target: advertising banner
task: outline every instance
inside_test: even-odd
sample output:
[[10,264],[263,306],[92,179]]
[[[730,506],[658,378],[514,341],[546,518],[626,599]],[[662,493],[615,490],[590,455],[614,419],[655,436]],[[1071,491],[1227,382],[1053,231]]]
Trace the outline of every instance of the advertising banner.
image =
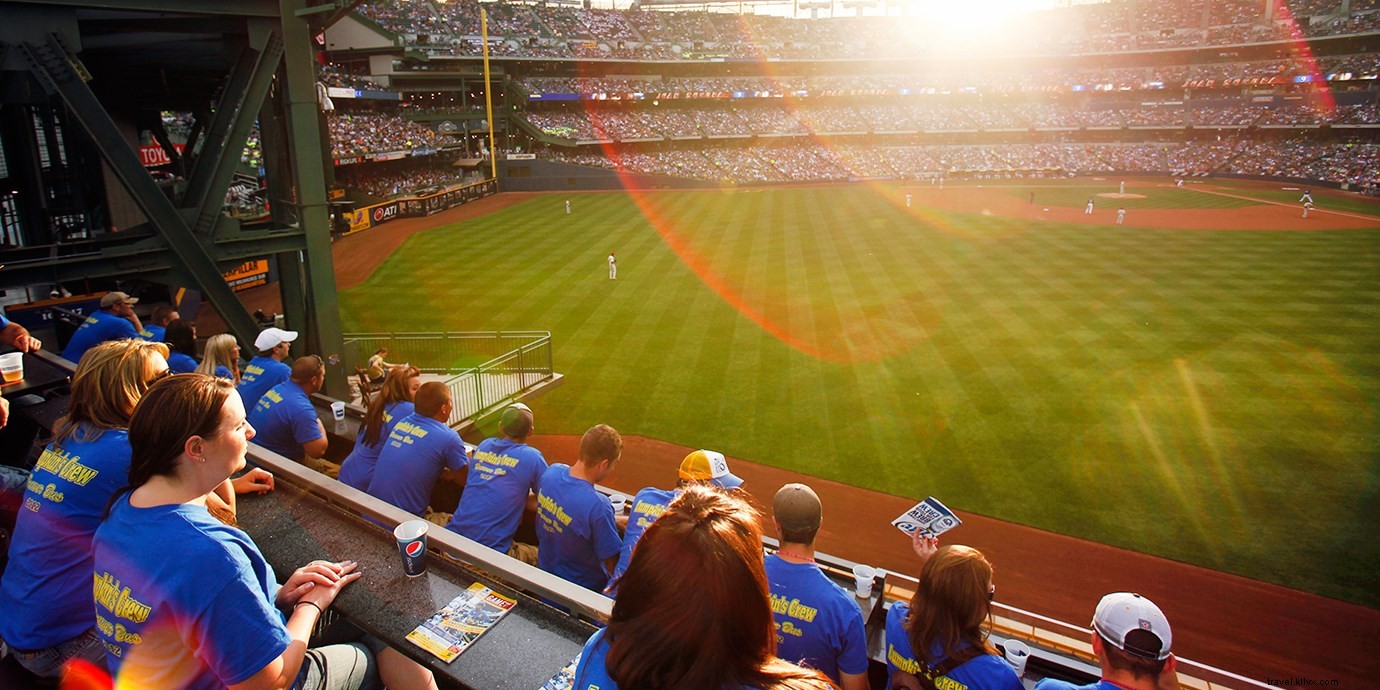
[[258,259],[245,262],[223,275],[228,285],[235,291],[240,291],[261,285],[267,284],[269,267],[267,259]]

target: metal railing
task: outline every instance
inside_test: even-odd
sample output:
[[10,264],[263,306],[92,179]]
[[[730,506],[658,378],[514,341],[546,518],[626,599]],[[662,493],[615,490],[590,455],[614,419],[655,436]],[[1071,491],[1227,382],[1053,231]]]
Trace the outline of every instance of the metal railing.
[[468,419],[476,419],[516,399],[523,393],[554,378],[550,331],[463,331],[438,333],[345,333],[345,363],[352,369],[366,366],[368,358],[380,348],[389,348],[388,360],[393,363],[404,362],[417,367],[424,373],[450,375],[442,381],[450,390],[454,408],[448,422],[453,428]]
[[476,419],[517,398],[519,394],[554,378],[550,335],[548,333],[533,341],[525,344],[446,380],[454,403],[449,425],[456,426],[466,419]]
[[381,347],[389,350],[388,361],[395,363],[407,363],[427,373],[438,374],[459,374],[544,338],[549,342],[549,331],[454,331],[450,332],[383,333],[344,333],[344,351],[345,365],[351,370],[367,366],[368,359]]

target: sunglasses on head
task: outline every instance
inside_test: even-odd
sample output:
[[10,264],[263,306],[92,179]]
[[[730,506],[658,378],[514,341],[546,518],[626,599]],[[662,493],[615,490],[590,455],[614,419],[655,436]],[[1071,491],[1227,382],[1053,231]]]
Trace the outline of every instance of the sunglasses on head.
[[161,380],[171,376],[175,373],[170,368],[162,371],[149,379],[146,384],[147,386],[151,386]]

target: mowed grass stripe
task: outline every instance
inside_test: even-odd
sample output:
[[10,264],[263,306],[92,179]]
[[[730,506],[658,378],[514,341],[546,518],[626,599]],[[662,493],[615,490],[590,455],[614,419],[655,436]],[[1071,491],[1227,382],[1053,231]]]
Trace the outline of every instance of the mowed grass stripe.
[[[1375,605],[1380,598],[1370,584],[1380,560],[1371,525],[1378,524],[1380,372],[1380,290],[1375,281],[1380,231],[1211,233],[1145,228],[1129,233],[894,205],[891,190],[813,188],[745,193],[656,193],[643,200],[738,298],[758,309],[805,347],[797,350],[767,334],[682,264],[629,195],[580,195],[568,219],[557,196],[411,239],[362,286],[341,294],[348,329],[549,328],[555,337],[557,368],[570,379],[537,404],[541,430],[579,434],[593,422],[906,496],[937,495],[956,507]],[[607,282],[603,260],[610,248],[620,252],[620,281]],[[875,359],[844,347],[874,348]],[[808,355],[812,350],[839,354],[830,360]]]

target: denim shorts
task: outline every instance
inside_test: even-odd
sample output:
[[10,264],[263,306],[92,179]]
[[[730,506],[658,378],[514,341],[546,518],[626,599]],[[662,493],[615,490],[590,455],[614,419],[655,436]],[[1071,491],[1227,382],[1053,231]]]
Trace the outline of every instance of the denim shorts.
[[80,658],[93,664],[104,671],[106,667],[105,653],[99,638],[97,630],[93,627],[75,638],[49,648],[33,651],[23,651],[10,647],[10,653],[21,666],[35,675],[46,678],[59,678],[64,665],[71,659]]
[[385,647],[371,638],[367,637],[359,642],[327,645],[308,649],[302,664],[302,668],[293,686],[295,690],[372,690],[381,687],[374,655]]

